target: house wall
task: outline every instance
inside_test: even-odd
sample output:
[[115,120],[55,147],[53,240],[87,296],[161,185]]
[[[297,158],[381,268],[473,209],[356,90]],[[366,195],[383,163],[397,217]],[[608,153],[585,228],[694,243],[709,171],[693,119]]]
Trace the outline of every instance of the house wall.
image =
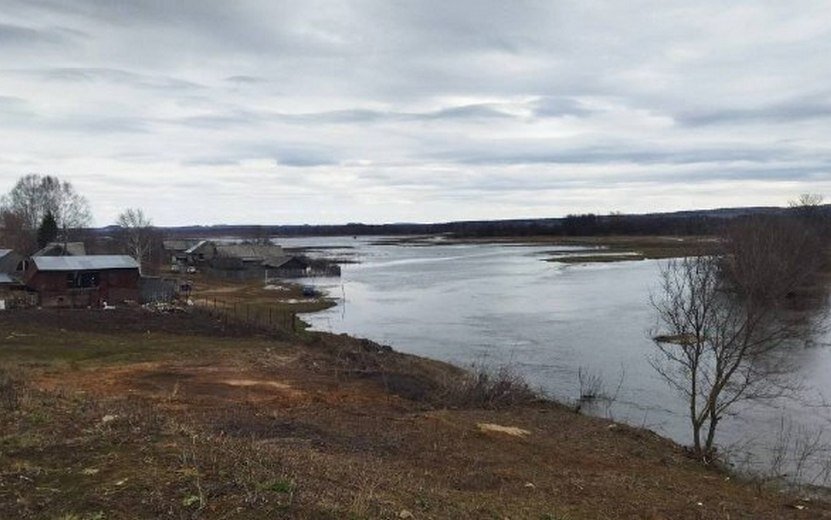
[[209,266],[204,266],[203,271],[209,276],[226,280],[244,282],[242,281],[263,280],[265,276],[265,270],[262,266],[238,269],[226,269],[216,268]]
[[38,271],[33,266],[27,273],[25,280],[27,287],[38,292],[39,298],[39,305],[46,307],[75,307],[100,306],[104,301],[110,304],[127,300],[139,301],[140,296],[138,283],[140,275],[138,269],[117,269],[94,271],[99,273],[99,283],[97,287],[87,288],[68,288],[67,283],[67,275],[77,271]]

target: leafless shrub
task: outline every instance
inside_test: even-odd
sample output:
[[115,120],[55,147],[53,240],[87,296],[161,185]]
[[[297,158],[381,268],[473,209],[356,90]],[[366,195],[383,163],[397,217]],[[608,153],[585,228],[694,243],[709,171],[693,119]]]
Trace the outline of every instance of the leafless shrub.
[[600,398],[605,395],[604,384],[603,379],[601,374],[597,372],[592,372],[582,367],[578,368],[579,396],[579,401],[592,401]]
[[[781,418],[774,437],[770,443],[763,446],[764,450],[750,448],[746,445],[741,458],[737,457],[737,450],[732,449],[725,452],[725,457],[733,465],[735,473],[747,479],[759,487],[773,485],[810,494],[812,490],[827,487],[831,482],[831,443],[826,438],[822,429],[796,425],[791,419]],[[767,455],[758,455],[764,451]],[[756,444],[750,441],[749,446]]]
[[497,409],[539,401],[540,397],[531,388],[521,375],[516,372],[511,366],[502,366],[496,369],[492,369],[481,365],[473,365],[470,371],[463,375],[444,382],[437,393],[439,403],[446,406],[469,408]]
[[813,227],[798,219],[784,217],[756,216],[735,221],[727,229],[723,240],[724,254],[720,259],[723,275],[741,296],[759,301],[773,301],[793,294],[797,291],[811,285],[822,263],[824,249],[820,236]]
[[[688,401],[694,453],[704,461],[713,461],[717,426],[726,414],[740,401],[778,398],[793,394],[795,389],[788,377],[790,372],[786,357],[777,351],[789,341],[810,331],[810,324],[802,323],[797,324],[783,316],[769,289],[747,286],[745,294],[739,295],[726,290],[722,273],[723,257],[697,257],[670,261],[662,268],[660,293],[652,298],[652,304],[657,313],[661,335],[653,335],[657,349],[650,361],[658,373]],[[751,277],[752,283],[764,284],[765,279]]]
[[575,410],[579,412],[589,410],[595,415],[601,415],[609,419],[613,419],[612,409],[618,398],[625,379],[625,370],[621,367],[620,376],[613,390],[607,387],[602,372],[593,372],[580,366],[578,370],[579,398],[575,404]]

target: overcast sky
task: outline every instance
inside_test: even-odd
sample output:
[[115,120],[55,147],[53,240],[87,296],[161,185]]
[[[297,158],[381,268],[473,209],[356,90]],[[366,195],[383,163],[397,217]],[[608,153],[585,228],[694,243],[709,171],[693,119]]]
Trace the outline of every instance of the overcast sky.
[[0,191],[6,192],[19,176],[31,172],[56,175],[71,182],[90,200],[97,225],[110,224],[123,207],[143,207],[157,224],[389,222],[558,216],[573,212],[632,212],[753,205],[782,205],[802,192],[831,193],[831,6],[826,2],[623,1],[371,1],[343,2],[0,0]]

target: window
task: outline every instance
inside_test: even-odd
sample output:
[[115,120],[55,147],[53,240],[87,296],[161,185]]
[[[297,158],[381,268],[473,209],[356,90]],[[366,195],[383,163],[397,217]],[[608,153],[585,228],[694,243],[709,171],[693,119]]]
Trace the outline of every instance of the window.
[[67,286],[70,288],[91,288],[98,287],[100,279],[100,273],[96,272],[76,272],[67,274]]

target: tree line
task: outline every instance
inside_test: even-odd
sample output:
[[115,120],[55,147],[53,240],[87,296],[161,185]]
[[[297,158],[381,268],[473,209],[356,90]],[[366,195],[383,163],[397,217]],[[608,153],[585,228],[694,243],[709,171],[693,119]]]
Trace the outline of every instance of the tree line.
[[116,221],[117,230],[111,243],[100,244],[89,231],[92,221],[92,212],[88,200],[69,182],[51,175],[27,174],[19,179],[7,194],[0,197],[0,244],[24,255],[30,255],[52,243],[67,244],[72,241],[80,241],[96,246],[103,253],[126,253],[143,265],[154,260],[161,261],[161,235],[152,227],[152,222],[141,209],[129,208],[120,214]]

